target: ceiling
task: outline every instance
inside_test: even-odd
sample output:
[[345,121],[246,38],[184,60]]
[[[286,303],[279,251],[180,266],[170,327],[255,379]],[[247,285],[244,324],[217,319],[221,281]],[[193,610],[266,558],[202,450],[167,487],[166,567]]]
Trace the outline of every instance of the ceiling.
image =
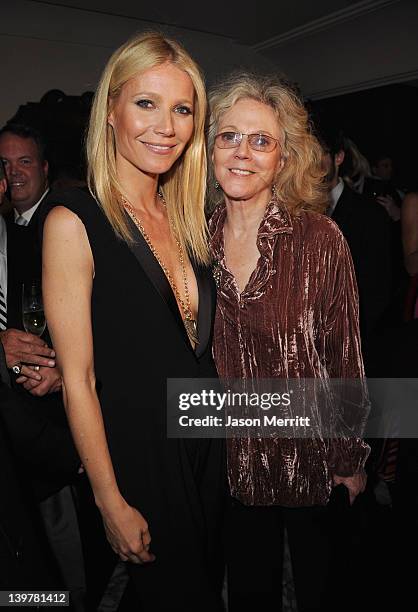
[[[10,18],[5,30],[11,36],[18,36],[22,55],[29,53],[40,54],[49,74],[56,74],[60,64],[55,62],[54,52],[67,64],[66,81],[73,74],[75,91],[81,79],[85,88],[92,88],[105,55],[134,32],[159,28],[182,41],[204,69],[208,83],[239,66],[256,71],[279,71],[297,83],[304,95],[315,100],[394,83],[418,80],[418,0],[209,0],[82,0],[20,0],[8,3]],[[86,63],[81,72],[73,68],[78,52]],[[6,51],[10,48],[9,40],[3,35]],[[60,70],[56,80],[61,80],[63,74]]]
[[51,1],[31,0],[40,4],[58,5],[75,8],[86,11],[135,19],[155,24],[174,26],[229,38],[241,44],[255,46],[271,45],[271,37],[280,37],[335,14],[350,14],[353,6],[367,6],[384,4],[386,0],[364,0],[360,2],[356,0],[271,0],[211,1],[185,0],[177,2],[170,0],[158,0],[152,3],[139,0],[78,0],[57,0]]

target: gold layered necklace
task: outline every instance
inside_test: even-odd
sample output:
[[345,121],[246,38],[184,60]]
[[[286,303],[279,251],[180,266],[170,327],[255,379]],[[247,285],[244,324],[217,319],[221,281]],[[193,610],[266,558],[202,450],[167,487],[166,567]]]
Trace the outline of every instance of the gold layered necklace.
[[[190,302],[190,298],[185,261],[184,251],[182,246],[176,235],[171,221],[169,215],[168,217],[170,228],[176,243],[181,267],[184,287],[184,298],[183,300],[171,274],[152,243],[141,221],[137,216],[133,207],[126,197],[121,195],[122,204],[132,220],[141,233],[150,249],[163,271],[183,312],[183,322],[190,342],[195,345],[198,344],[197,322],[193,317]],[[162,194],[158,193],[158,195],[166,209],[166,204]]]

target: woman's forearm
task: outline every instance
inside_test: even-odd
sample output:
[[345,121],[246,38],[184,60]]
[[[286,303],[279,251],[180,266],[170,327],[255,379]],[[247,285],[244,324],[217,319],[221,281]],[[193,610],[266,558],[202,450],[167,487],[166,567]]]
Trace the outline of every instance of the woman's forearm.
[[123,561],[131,561],[135,563],[146,563],[154,561],[155,557],[149,550],[151,538],[147,521],[138,510],[127,503],[119,491],[109,452],[101,410],[95,388],[95,383],[93,374],[82,376],[74,373],[71,380],[64,374],[64,401],[75,442],[92,487],[96,504],[101,512],[106,535],[110,545]]
[[94,380],[77,381],[67,381],[64,375],[63,394],[66,411],[76,447],[91,484],[97,506],[101,509],[117,508],[123,501],[117,483],[108,447],[100,405],[96,392]]

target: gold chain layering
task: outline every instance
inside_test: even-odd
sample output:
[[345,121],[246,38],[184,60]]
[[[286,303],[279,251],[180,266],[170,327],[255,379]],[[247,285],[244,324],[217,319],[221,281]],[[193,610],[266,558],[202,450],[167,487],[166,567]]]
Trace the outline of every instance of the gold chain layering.
[[[197,323],[193,316],[190,304],[190,298],[185,263],[184,252],[183,248],[174,231],[170,218],[168,217],[170,227],[178,249],[179,259],[182,271],[184,290],[184,301],[182,298],[171,274],[152,243],[143,225],[137,216],[134,209],[125,196],[121,195],[122,204],[136,226],[140,231],[150,249],[163,271],[170,285],[183,312],[183,322],[190,341],[193,345],[198,344]],[[162,195],[158,193],[164,206],[166,207],[165,201]]]

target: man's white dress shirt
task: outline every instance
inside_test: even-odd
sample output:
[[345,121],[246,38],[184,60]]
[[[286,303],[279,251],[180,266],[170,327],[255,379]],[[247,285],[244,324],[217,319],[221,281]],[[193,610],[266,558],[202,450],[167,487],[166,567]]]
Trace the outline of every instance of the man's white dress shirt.
[[326,215],[331,217],[335,209],[339,199],[344,189],[345,184],[342,178],[339,178],[337,185],[329,192],[329,202],[328,206],[326,210]]
[[49,192],[49,188],[47,188],[41,197],[32,207],[21,214],[15,209],[14,210],[14,219],[16,223],[16,221],[18,217],[22,217],[26,220],[26,226],[30,221],[32,217],[41,203]]

